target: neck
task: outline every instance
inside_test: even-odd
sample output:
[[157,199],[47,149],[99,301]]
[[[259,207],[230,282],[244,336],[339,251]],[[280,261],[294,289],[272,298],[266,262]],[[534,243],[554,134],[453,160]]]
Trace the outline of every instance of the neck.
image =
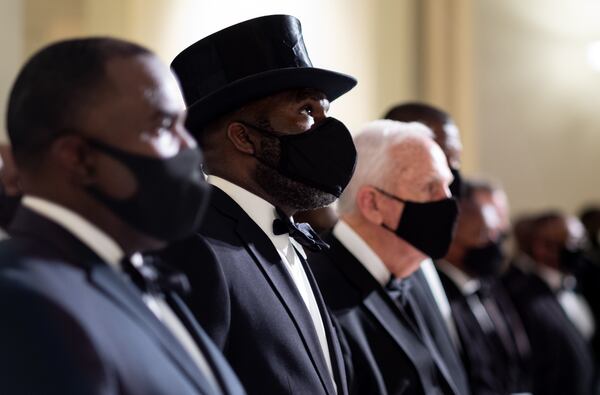
[[216,171],[210,174],[220,177],[244,189],[261,198],[282,210],[288,217],[293,216],[298,210],[288,206],[280,204],[277,200],[273,198],[270,194],[254,181],[250,174],[237,174],[234,172],[226,172]]
[[410,275],[417,269],[424,258],[414,248],[398,237],[392,232],[382,227],[367,220],[359,214],[352,214],[341,217],[369,246],[379,257],[394,276],[398,278],[404,278]]
[[466,252],[465,249],[460,246],[455,242],[453,242],[450,247],[448,252],[444,258],[448,263],[464,272],[464,266],[463,262],[464,258]]
[[59,188],[55,187],[50,189],[36,188],[24,188],[25,193],[45,199],[62,206],[76,213],[97,227],[115,241],[127,255],[137,252],[158,249],[164,247],[164,243],[141,234],[122,221],[108,209],[85,193],[72,193],[64,188]]

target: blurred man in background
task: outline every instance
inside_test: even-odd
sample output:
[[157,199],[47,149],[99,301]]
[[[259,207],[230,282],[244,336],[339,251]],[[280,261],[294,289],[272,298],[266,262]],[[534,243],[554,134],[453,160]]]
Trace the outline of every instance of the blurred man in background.
[[529,270],[519,272],[504,282],[515,305],[519,312],[531,344],[533,375],[533,394],[588,394],[592,393],[595,364],[590,349],[589,341],[595,332],[595,323],[590,309],[584,298],[576,292],[577,282],[574,275],[581,266],[581,250],[584,245],[584,228],[577,219],[558,212],[547,212],[536,216],[531,224],[529,252],[532,264]]
[[506,234],[506,200],[502,191],[485,182],[464,181],[460,207],[460,214],[454,240],[446,257],[436,263],[440,271],[443,284],[451,306],[461,341],[461,348],[473,394],[503,394],[530,392],[529,362],[530,352],[528,339],[514,306],[498,281],[500,271],[504,263],[503,241]]

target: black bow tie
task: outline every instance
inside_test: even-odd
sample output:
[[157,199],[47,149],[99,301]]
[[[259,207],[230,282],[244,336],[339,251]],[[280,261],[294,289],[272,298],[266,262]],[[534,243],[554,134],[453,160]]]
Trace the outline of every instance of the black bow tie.
[[276,235],[281,235],[287,233],[295,240],[304,247],[312,251],[319,252],[330,248],[330,246],[321,239],[308,223],[294,223],[290,221],[289,217],[278,208],[277,207],[277,212],[280,218],[273,220],[273,233]]
[[152,294],[163,294],[173,291],[182,294],[187,294],[192,290],[188,279],[186,275],[164,264],[154,257],[145,256],[141,265],[135,265],[130,257],[126,257],[121,260],[121,266],[124,272],[137,287],[144,292]]
[[400,280],[396,278],[392,275],[389,280],[385,287],[388,294],[392,299],[398,302],[404,307],[408,303],[408,299],[407,299],[410,287],[411,287],[410,281],[405,280],[407,279]]

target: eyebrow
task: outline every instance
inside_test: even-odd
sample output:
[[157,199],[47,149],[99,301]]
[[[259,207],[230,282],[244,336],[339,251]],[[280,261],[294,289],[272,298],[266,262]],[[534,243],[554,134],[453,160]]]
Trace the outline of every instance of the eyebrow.
[[178,119],[179,117],[183,115],[183,113],[181,112],[165,110],[164,110],[159,109],[152,112],[151,118],[153,121],[157,121],[161,119],[162,118],[166,117],[174,119]]
[[300,102],[309,98],[318,101],[324,100],[328,102],[327,98],[325,94],[315,90],[311,89],[303,89],[297,91],[295,97],[296,101]]

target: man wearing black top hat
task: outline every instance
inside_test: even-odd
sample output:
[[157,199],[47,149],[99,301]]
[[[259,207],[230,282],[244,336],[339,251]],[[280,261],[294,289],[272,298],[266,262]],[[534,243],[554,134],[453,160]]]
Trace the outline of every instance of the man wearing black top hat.
[[299,21],[292,16],[274,15],[254,19],[227,28],[197,42],[178,55],[171,66],[180,80],[188,108],[187,126],[198,139],[205,153],[204,169],[213,188],[206,219],[195,237],[168,250],[165,257],[188,274],[194,291],[187,299],[199,321],[225,354],[249,394],[331,395],[348,393],[346,373],[341,346],[335,329],[307,263],[304,249],[319,250],[327,247],[306,224],[294,224],[292,216],[296,211],[329,205],[337,198],[350,180],[355,166],[356,154],[350,133],[340,121],[326,116],[330,102],[352,88],[357,83],[351,76],[312,67],[303,40]]

